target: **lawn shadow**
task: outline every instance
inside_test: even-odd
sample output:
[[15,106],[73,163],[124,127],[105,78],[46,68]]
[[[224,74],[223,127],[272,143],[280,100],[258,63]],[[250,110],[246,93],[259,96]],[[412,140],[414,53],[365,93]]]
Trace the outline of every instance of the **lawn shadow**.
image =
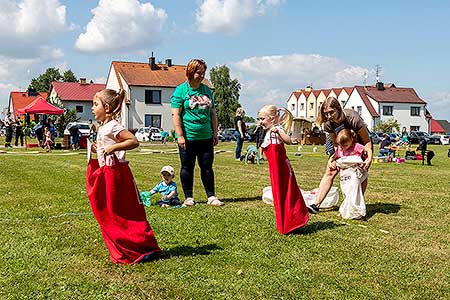
[[236,202],[253,201],[261,201],[261,196],[256,196],[254,197],[249,197],[235,198],[231,198],[221,199],[222,201],[227,202]]
[[333,221],[329,221],[323,222],[320,221],[318,222],[309,223],[303,227],[298,229],[291,233],[292,234],[296,234],[307,235],[312,234],[318,231],[323,230],[328,230],[337,227],[345,226],[345,224],[339,223],[337,223]]
[[224,250],[216,244],[208,244],[206,245],[194,247],[190,246],[177,246],[169,249],[163,250],[162,255],[161,253],[160,259],[167,259],[173,257],[185,256],[208,255],[214,250]]
[[371,218],[374,215],[378,213],[388,214],[397,213],[400,209],[401,205],[397,204],[387,203],[375,203],[371,204],[366,204],[366,215],[365,219],[367,220]]

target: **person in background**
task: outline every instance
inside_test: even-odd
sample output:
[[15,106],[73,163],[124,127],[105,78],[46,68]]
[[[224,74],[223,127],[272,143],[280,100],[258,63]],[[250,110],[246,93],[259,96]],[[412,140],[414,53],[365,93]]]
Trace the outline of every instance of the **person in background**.
[[243,108],[239,107],[236,111],[235,120],[235,125],[236,133],[235,131],[236,140],[235,159],[236,161],[240,161],[241,153],[246,131],[246,125],[243,119],[245,113]]
[[[364,165],[363,167],[367,172],[371,165],[373,156],[373,147],[372,142],[369,136],[369,132],[367,126],[359,114],[355,111],[351,109],[343,109],[337,98],[333,97],[328,97],[320,107],[317,121],[318,126],[324,125],[324,131],[329,133],[329,140],[336,146],[336,136],[340,130],[345,128],[350,129],[356,134],[357,141],[364,146],[366,155],[364,158]],[[323,201],[330,190],[334,179],[338,173],[335,161],[330,158],[328,161],[325,173],[320,183],[316,198],[316,202],[308,207],[309,212],[316,214],[318,213],[321,202]],[[367,180],[362,185],[362,192],[364,193],[367,187]]]
[[383,133],[383,138],[380,144],[380,148],[379,151],[380,156],[390,156],[392,152],[390,149],[391,143],[389,136],[385,133]]
[[187,80],[178,86],[175,90],[171,98],[172,117],[178,145],[181,164],[181,168],[180,177],[185,198],[184,206],[194,206],[196,203],[193,197],[193,190],[194,168],[197,159],[201,173],[201,178],[207,197],[207,204],[215,206],[221,206],[225,204],[217,198],[215,194],[215,183],[213,167],[214,155],[214,146],[218,144],[217,128],[218,124],[217,117],[213,95],[209,87],[201,82],[204,80],[207,67],[205,62],[200,59],[193,59],[187,64],[186,73]]
[[19,118],[16,122],[15,127],[15,146],[18,147],[18,144],[20,138],[20,146],[23,147],[24,145],[24,138],[23,125]]
[[89,140],[90,138],[91,142],[95,142],[96,140],[97,132],[97,128],[95,124],[93,123],[92,119],[89,119],[88,123],[89,127]]
[[406,144],[410,143],[409,142],[408,133],[406,127],[404,127],[402,128],[401,137],[401,141]]
[[70,145],[73,151],[74,150],[78,150],[80,146],[80,134],[78,125],[74,122],[69,129],[70,137]]
[[6,131],[5,136],[5,148],[12,148],[11,141],[12,143],[13,129],[13,121],[11,117],[11,113],[9,112],[8,112],[5,119],[5,127]]

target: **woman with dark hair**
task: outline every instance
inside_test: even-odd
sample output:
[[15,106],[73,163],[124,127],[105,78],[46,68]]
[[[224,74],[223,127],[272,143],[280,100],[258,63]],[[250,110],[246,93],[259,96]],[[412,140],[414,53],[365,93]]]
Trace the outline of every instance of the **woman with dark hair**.
[[207,204],[215,206],[221,206],[225,204],[215,196],[215,188],[213,167],[214,153],[213,147],[218,143],[217,131],[218,123],[214,100],[212,92],[208,86],[202,83],[207,67],[205,62],[200,59],[193,59],[187,64],[186,73],[187,80],[178,86],[175,90],[171,98],[172,115],[174,127],[177,137],[181,166],[180,177],[185,197],[184,205],[193,207],[196,203],[193,198],[193,183],[195,162],[197,159],[201,172],[201,179],[208,199]]
[[[327,132],[330,139],[333,144],[336,145],[336,137],[338,132],[344,128],[351,129],[356,135],[358,142],[363,145],[367,154],[364,158],[363,167],[366,171],[369,169],[372,162],[373,154],[373,147],[367,126],[357,112],[351,109],[343,109],[336,97],[328,97],[320,107],[316,122],[319,126],[324,125],[324,131]],[[335,161],[330,158],[328,161],[325,173],[320,183],[316,198],[315,204],[308,206],[309,212],[315,214],[319,212],[320,205],[328,193],[338,172]],[[362,183],[362,192],[364,193],[367,187],[367,179],[363,185]]]

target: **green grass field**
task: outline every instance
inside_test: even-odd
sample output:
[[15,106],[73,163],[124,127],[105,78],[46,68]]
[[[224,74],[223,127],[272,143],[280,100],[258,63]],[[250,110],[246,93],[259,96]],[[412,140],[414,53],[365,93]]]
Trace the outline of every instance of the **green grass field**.
[[[216,195],[227,204],[223,207],[207,207],[197,168],[194,195],[199,204],[195,207],[178,209],[147,208],[147,217],[164,252],[158,261],[130,266],[118,266],[111,263],[98,226],[91,212],[85,192],[86,153],[73,154],[63,151],[48,153],[13,149],[0,154],[0,299],[450,299],[450,160],[447,156],[448,146],[431,146],[437,155],[433,160],[433,166],[423,166],[417,161],[408,161],[404,164],[378,163],[371,166],[366,202],[368,213],[365,221],[344,221],[338,215],[337,208],[311,216],[309,223],[299,234],[283,236],[276,231],[273,208],[261,202],[262,188],[270,184],[267,162],[260,165],[246,165],[234,161],[234,143],[221,143],[216,149],[225,151],[215,155]],[[131,151],[127,156],[140,190],[149,190],[159,179],[160,167],[169,163],[179,170],[179,159],[173,145],[144,145],[145,151]],[[306,190],[317,188],[327,160],[322,147],[314,154],[311,146],[304,146],[302,157],[293,156],[297,147],[289,146],[288,151],[300,187]],[[162,154],[148,150],[164,150]]]

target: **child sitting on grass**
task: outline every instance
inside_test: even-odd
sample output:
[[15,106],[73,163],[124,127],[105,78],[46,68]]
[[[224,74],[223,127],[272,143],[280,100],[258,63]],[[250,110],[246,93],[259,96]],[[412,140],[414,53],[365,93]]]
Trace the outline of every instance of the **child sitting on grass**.
[[161,200],[155,203],[159,206],[167,208],[170,207],[181,207],[181,203],[178,197],[177,186],[173,180],[175,176],[174,168],[170,165],[162,167],[160,172],[162,180],[153,188],[151,189],[150,194],[152,195],[156,193],[161,193]]

